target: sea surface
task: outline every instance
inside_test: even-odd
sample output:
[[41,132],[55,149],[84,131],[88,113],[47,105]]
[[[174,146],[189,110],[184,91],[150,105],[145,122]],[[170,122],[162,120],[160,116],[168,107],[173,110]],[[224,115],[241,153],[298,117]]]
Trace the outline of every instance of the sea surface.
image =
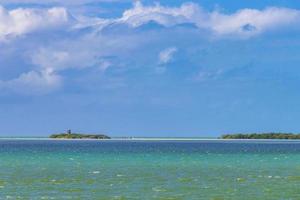
[[63,140],[1,139],[0,144],[0,199],[87,199],[127,199],[194,200],[202,199],[209,200],[233,200],[237,199],[248,200],[300,200],[300,141],[234,141],[212,140],[117,140],[107,141],[75,140],[69,141]]

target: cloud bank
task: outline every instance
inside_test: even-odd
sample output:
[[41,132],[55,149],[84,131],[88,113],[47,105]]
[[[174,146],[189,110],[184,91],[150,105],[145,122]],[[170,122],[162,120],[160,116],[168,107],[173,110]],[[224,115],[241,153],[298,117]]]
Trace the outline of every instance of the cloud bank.
[[103,28],[112,24],[119,23],[128,24],[134,28],[141,26],[150,22],[154,22],[165,27],[170,27],[183,24],[192,24],[201,29],[205,29],[218,36],[227,35],[231,35],[249,37],[270,30],[299,23],[300,15],[300,11],[295,9],[271,7],[263,10],[251,9],[243,9],[231,14],[224,14],[218,11],[209,12],[202,9],[198,4],[192,3],[185,3],[179,7],[168,7],[157,4],[153,6],[143,6],[142,2],[137,1],[131,9],[125,10],[123,14],[120,18],[112,19],[92,18],[76,16],[83,21],[72,22],[73,18],[68,12],[66,8],[60,7],[56,7],[48,9],[39,9],[21,8],[10,10],[0,7],[0,39],[7,37],[16,36],[40,30],[50,30],[60,28],[64,29],[72,24],[70,22],[77,23],[73,26],[80,28],[90,26],[96,26]]
[[152,21],[164,26],[168,27],[186,23],[194,24],[196,26],[200,29],[205,29],[211,32],[217,36],[231,35],[233,36],[250,37],[264,32],[270,30],[299,23],[300,16],[300,12],[299,10],[284,8],[270,7],[263,10],[251,9],[243,9],[231,14],[224,14],[218,11],[209,12],[202,9],[198,4],[192,3],[186,3],[178,7],[165,7],[158,4],[154,6],[144,6],[139,2],[137,2],[132,9],[125,11],[120,21],[127,23],[134,27],[137,27]]
[[[73,70],[84,75],[83,70],[92,69],[102,73],[108,70],[112,70],[114,75],[126,72],[126,68],[130,66],[134,69],[143,66],[147,63],[157,66],[157,49],[148,49],[148,45],[157,44],[161,50],[158,57],[160,65],[169,63],[177,51],[175,47],[183,40],[174,40],[179,34],[194,38],[216,38],[220,40],[247,40],[267,32],[287,30],[291,27],[299,26],[300,20],[300,11],[295,9],[271,7],[262,10],[245,8],[232,13],[226,14],[219,11],[206,11],[200,5],[193,3],[185,3],[178,7],[170,7],[157,4],[146,6],[138,1],[129,9],[124,11],[121,16],[113,18],[100,18],[72,14],[66,7],[38,8],[26,8],[8,9],[0,6],[0,51],[0,63],[12,57],[21,58],[13,65],[19,69],[14,70],[14,77],[9,79],[2,76],[0,83],[0,89],[10,90],[22,93],[27,90],[31,93],[43,94],[57,90],[64,85],[64,75]],[[5,72],[5,66],[0,66]],[[3,49],[12,49],[7,52]],[[132,56],[133,53],[141,56]],[[19,51],[20,47],[24,51]],[[153,52],[154,57],[150,57]]]

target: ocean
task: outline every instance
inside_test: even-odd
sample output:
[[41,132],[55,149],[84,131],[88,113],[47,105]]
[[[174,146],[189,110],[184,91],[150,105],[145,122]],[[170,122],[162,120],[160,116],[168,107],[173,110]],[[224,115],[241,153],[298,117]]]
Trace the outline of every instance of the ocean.
[[127,199],[192,200],[228,200],[260,200],[276,199],[281,200],[300,200],[300,141],[288,141],[248,140],[244,141],[206,140],[114,140],[108,141],[74,140],[0,139],[0,199],[98,199],[102,200],[117,199],[123,200]]

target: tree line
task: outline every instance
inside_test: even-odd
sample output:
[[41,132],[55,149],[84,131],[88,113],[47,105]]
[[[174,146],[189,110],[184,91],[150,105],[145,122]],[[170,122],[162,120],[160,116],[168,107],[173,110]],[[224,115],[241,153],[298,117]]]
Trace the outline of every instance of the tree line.
[[239,133],[237,134],[226,134],[221,136],[222,139],[300,139],[300,134],[288,133],[257,133],[243,134]]

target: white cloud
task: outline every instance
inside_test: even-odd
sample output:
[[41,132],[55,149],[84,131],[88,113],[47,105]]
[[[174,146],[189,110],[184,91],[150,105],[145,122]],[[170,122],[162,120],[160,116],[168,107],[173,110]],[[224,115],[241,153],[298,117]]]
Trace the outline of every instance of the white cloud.
[[70,17],[65,8],[56,8],[56,7],[48,9],[26,9],[20,8],[12,10],[7,10],[0,6],[0,41],[9,38],[22,35],[28,33],[38,30],[42,30],[53,29],[64,26],[70,22]]
[[[22,50],[11,50],[2,55],[8,56],[2,62],[15,56],[28,59],[22,63],[16,63],[16,67],[25,65],[26,69],[16,70],[16,78],[6,81],[0,81],[0,87],[20,92],[26,90],[39,93],[54,91],[63,85],[63,72],[67,70],[93,68],[103,72],[116,66],[116,62],[123,62],[123,68],[118,73],[129,65],[133,67],[142,66],[146,63],[154,66],[158,73],[163,73],[166,69],[164,65],[171,62],[178,48],[172,46],[161,51],[158,56],[158,63],[156,60],[157,52],[154,48],[149,50],[145,46],[150,46],[154,44],[173,45],[177,34],[171,27],[182,24],[193,24],[194,28],[193,37],[213,37],[225,39],[229,36],[239,39],[253,37],[268,31],[281,30],[295,24],[300,25],[300,10],[273,7],[261,10],[255,9],[243,9],[230,14],[225,14],[218,11],[207,12],[196,3],[185,3],[178,7],[169,7],[158,4],[146,6],[138,2],[130,9],[126,10],[120,18],[93,18],[86,16],[71,16],[66,8],[62,7],[31,9],[27,8],[20,8],[11,10],[0,7],[0,45],[4,45],[3,40],[13,42],[4,44],[8,45],[15,45],[13,49],[18,49],[22,45]],[[147,30],[137,29],[141,26],[153,21],[165,27],[166,32],[160,31],[154,31],[148,34]],[[212,76],[211,72],[202,72],[198,76],[199,81]],[[143,49],[143,55],[133,59],[132,55],[138,49]],[[180,38],[184,40],[190,35],[181,34]],[[168,40],[170,31],[172,35],[172,43]],[[151,62],[145,61],[151,57]],[[45,31],[39,35],[40,30]],[[78,0],[78,4],[83,2]],[[17,52],[14,56],[10,55]],[[27,37],[19,37],[25,35]]]
[[7,89],[21,94],[40,95],[45,94],[57,89],[61,86],[62,82],[62,78],[54,72],[50,70],[43,70],[41,71],[30,71],[26,73],[22,73],[19,77],[8,81],[0,81],[0,88],[5,89]]
[[243,9],[231,14],[224,14],[218,11],[209,12],[202,9],[198,4],[192,3],[187,3],[183,4],[179,7],[166,7],[159,4],[152,6],[144,6],[138,1],[133,8],[124,12],[120,21],[127,23],[134,27],[138,27],[151,21],[155,21],[157,23],[168,27],[184,23],[190,23],[195,24],[198,28],[211,31],[215,36],[234,35],[244,37],[250,37],[266,31],[294,24],[300,22],[300,11],[295,9],[271,7],[263,10],[253,9]]
[[95,39],[91,41],[84,40],[84,41],[78,40],[80,41],[67,41],[66,44],[58,47],[56,45],[46,48],[41,48],[37,50],[32,52],[31,58],[32,62],[35,66],[41,70],[50,69],[56,72],[63,71],[69,69],[83,69],[89,67],[98,67],[100,71],[104,71],[110,67],[111,63],[107,60],[103,59],[101,56],[103,52],[101,48],[93,46],[92,42],[99,42]]
[[[233,35],[245,37],[253,36],[266,31],[298,23],[300,19],[300,11],[295,9],[271,7],[263,10],[251,9],[243,9],[231,14],[224,14],[218,11],[209,12],[202,9],[198,4],[192,3],[185,3],[178,7],[170,7],[162,6],[158,3],[152,6],[144,6],[141,2],[137,1],[131,9],[125,10],[121,18],[101,19],[103,18],[92,18],[84,16],[76,16],[78,21],[74,22],[72,27],[78,29],[89,27],[97,27],[97,31],[116,23],[126,23],[135,28],[153,21],[166,27],[171,27],[180,24],[188,23],[193,24],[200,29],[210,31],[216,36]],[[39,9],[21,8],[10,10],[0,7],[0,40],[32,32],[38,30],[51,30],[59,27],[65,29],[73,22],[73,17],[68,12],[66,8],[60,7],[56,7],[48,9]]]
[[174,54],[177,52],[177,48],[175,47],[172,47],[165,49],[159,53],[159,63],[162,64],[166,64],[170,62],[173,58]]
[[41,69],[49,69],[57,71],[60,71],[66,68],[70,68],[69,63],[71,62],[72,58],[69,52],[61,50],[57,50],[42,48],[37,51],[33,53],[32,58],[32,62]]
[[158,4],[154,6],[143,6],[141,2],[137,1],[132,9],[126,10],[123,14],[122,18],[119,20],[131,25],[135,27],[142,25],[150,21],[154,21],[162,25],[167,26],[171,26],[182,23],[193,22],[195,17],[199,19],[204,18],[204,13],[200,7],[196,4],[192,3],[186,3],[179,7],[165,7]]
[[300,11],[292,9],[271,7],[263,10],[249,9],[243,9],[235,13],[230,15],[226,15],[221,13],[215,12],[211,13],[210,21],[211,25],[210,25],[212,30],[219,35],[237,34],[243,36],[252,36],[261,33],[265,31],[299,23],[300,15]]
[[[107,2],[122,2],[126,1],[126,0],[66,0],[62,1],[58,0],[21,0],[0,0],[0,3],[5,4],[16,4],[20,3],[25,4],[23,3],[34,4],[46,5],[53,4],[71,5],[79,5],[92,3]],[[130,1],[131,0],[127,0],[129,3]]]

